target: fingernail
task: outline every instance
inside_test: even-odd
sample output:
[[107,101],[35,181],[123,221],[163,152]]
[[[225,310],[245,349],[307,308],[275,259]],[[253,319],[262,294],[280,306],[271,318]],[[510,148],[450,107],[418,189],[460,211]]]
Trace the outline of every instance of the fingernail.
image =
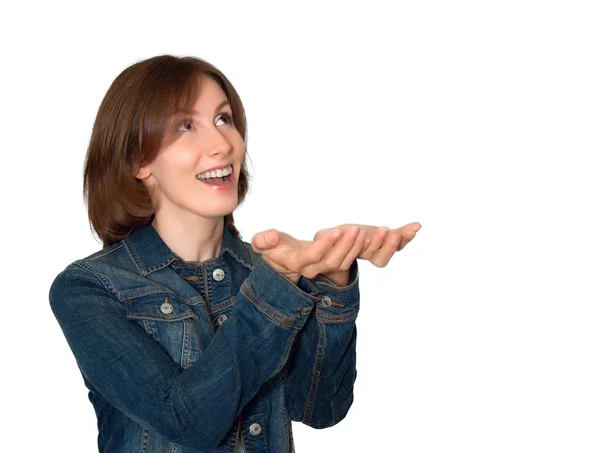
[[396,246],[397,245],[400,243],[401,239],[401,237],[394,235],[393,237],[392,235],[391,241],[392,245]]
[[275,232],[271,230],[267,233],[267,237],[270,242],[274,242],[276,238],[275,237]]
[[337,239],[341,236],[341,232],[338,230],[336,230],[332,232],[331,235],[333,239]]
[[350,230],[350,236],[355,238],[356,237],[358,236],[359,232],[359,228],[357,227],[351,227]]

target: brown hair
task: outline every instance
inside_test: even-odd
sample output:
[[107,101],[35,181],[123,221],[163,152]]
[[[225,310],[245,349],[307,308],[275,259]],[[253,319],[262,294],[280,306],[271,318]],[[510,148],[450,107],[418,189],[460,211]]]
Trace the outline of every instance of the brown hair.
[[[231,83],[216,67],[199,58],[161,55],[135,63],[120,73],[110,86],[100,106],[93,127],[84,167],[83,193],[90,223],[105,247],[127,237],[134,228],[148,225],[154,217],[155,210],[146,186],[135,176],[140,166],[152,161],[163,147],[167,146],[175,139],[166,133],[167,127],[177,110],[191,111],[196,100],[199,79],[205,75],[212,77],[223,89],[231,105],[234,125],[246,143],[246,124],[245,111],[239,96]],[[243,202],[248,190],[249,176],[244,158],[238,180],[238,205]],[[236,237],[241,236],[234,224],[233,213],[225,216],[225,225]]]

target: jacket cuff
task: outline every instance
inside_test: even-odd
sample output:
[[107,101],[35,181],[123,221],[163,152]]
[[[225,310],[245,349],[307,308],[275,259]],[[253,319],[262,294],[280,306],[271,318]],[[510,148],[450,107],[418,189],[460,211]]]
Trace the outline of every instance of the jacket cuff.
[[345,286],[338,286],[330,280],[321,275],[311,279],[301,277],[298,286],[313,297],[317,297],[318,301],[316,305],[318,317],[328,320],[335,320],[342,321],[357,315],[359,308],[360,293],[359,292],[359,277],[358,262],[356,258],[350,267],[349,284]]
[[277,324],[294,327],[299,330],[303,327],[309,315],[314,308],[316,300],[288,279],[264,260],[261,255],[248,278],[244,281],[245,293],[247,297],[260,311]]

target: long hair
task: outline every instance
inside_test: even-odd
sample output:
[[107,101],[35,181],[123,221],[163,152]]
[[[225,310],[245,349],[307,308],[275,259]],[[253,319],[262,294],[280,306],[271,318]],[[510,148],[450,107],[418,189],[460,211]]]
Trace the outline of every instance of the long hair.
[[[154,160],[159,151],[173,142],[174,138],[166,132],[172,118],[178,110],[190,111],[197,98],[198,82],[204,76],[210,76],[221,86],[231,105],[234,125],[241,135],[246,148],[246,120],[244,107],[239,96],[233,86],[220,70],[200,58],[161,55],[135,63],[120,73],[110,86],[100,105],[93,127],[84,167],[83,194],[91,226],[106,247],[128,236],[134,228],[145,226],[152,221],[155,211],[148,188],[136,176],[139,167]],[[241,167],[238,184],[238,205],[243,202],[248,191],[249,177],[245,157]],[[241,236],[234,224],[233,213],[224,217],[226,227],[236,236]]]

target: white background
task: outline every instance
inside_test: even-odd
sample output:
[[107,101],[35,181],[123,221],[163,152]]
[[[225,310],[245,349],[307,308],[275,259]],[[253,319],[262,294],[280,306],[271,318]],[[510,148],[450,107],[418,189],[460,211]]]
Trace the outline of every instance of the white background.
[[76,362],[49,307],[48,292],[52,280],[67,264],[102,248],[90,230],[81,192],[83,161],[97,109],[112,80],[133,62],[160,54],[193,55],[210,61],[228,76],[240,94],[248,115],[248,148],[253,185],[245,203],[236,212],[236,222],[246,240],[262,229],[276,228],[307,240],[318,229],[349,222],[398,227],[417,220],[423,226],[416,238],[383,269],[360,261],[361,310],[358,318],[357,375],[354,404],[341,424],[323,431],[293,423],[297,452],[596,452],[600,450],[599,206],[600,34],[596,1],[506,1],[333,2],[144,2],[102,3],[30,2],[1,6],[2,208],[3,356],[2,451],[96,452],[96,418]]

